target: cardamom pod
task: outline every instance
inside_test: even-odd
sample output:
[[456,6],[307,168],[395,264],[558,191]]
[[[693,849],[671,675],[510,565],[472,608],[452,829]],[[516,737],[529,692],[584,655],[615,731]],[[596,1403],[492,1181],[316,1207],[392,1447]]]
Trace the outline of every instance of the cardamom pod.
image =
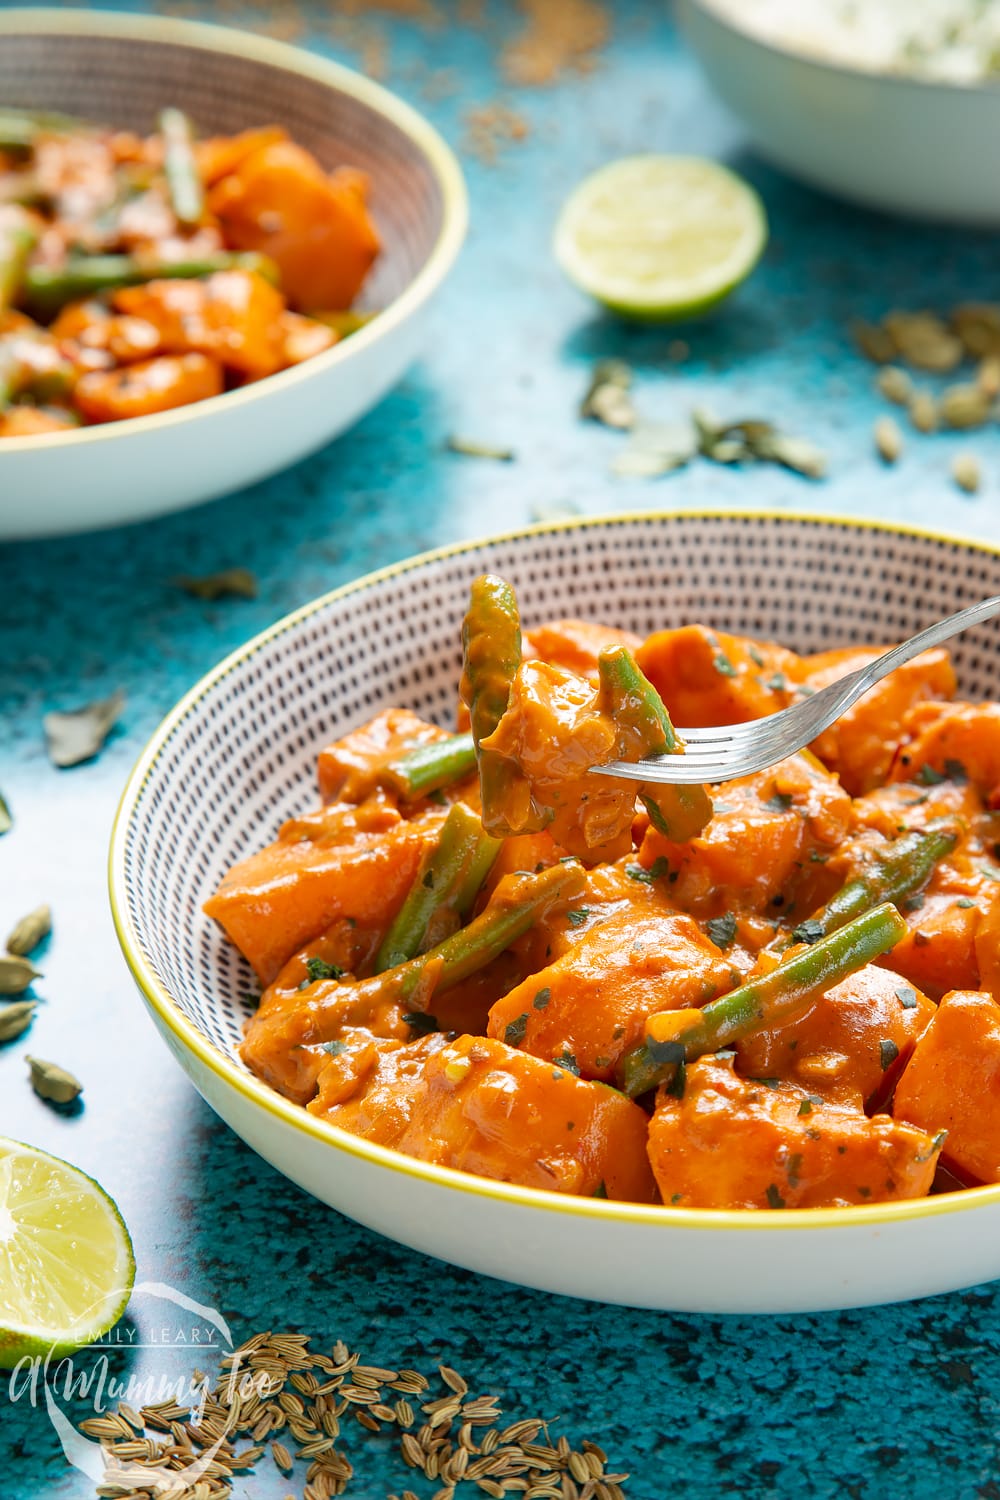
[[9,806],[1,792],[0,795],[0,835],[9,831],[13,825],[13,818]]
[[900,406],[907,406],[913,393],[913,381],[907,372],[897,365],[886,365],[880,370],[876,380],[877,388],[886,399]]
[[29,987],[35,978],[39,977],[40,971],[25,957],[14,954],[0,955],[0,995],[9,995],[20,994]]
[[36,1006],[35,1001],[20,1001],[8,1003],[0,1009],[0,1042],[8,1042],[21,1035],[31,1023]]
[[68,1071],[53,1063],[29,1056],[25,1056],[29,1065],[31,1086],[39,1097],[57,1103],[69,1103],[76,1099],[83,1091],[83,1085]]
[[967,429],[984,425],[990,416],[991,398],[976,384],[956,384],[946,388],[941,395],[939,409],[943,420],[950,428]]
[[928,433],[935,431],[938,425],[938,416],[937,407],[933,396],[928,391],[917,391],[912,398],[909,405],[909,416],[914,427],[921,432]]
[[30,954],[52,930],[51,908],[45,903],[18,921],[7,939],[7,951],[8,955],[23,956]]
[[966,452],[957,454],[951,463],[952,475],[957,486],[968,494],[976,493],[980,489],[981,477],[978,460],[970,453]]
[[876,448],[883,461],[887,464],[894,464],[899,458],[902,452],[903,440],[898,424],[891,417],[884,417],[876,421],[874,428],[874,439]]

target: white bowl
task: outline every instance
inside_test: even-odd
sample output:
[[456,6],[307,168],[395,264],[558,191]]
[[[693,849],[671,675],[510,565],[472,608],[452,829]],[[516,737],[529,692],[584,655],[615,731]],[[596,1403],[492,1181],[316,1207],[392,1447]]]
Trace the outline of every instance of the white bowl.
[[354,423],[392,387],[422,346],[423,315],[459,253],[467,223],[467,199],[461,171],[451,151],[425,119],[388,91],[338,64],[264,38],[215,26],[96,11],[16,10],[0,13],[0,96],[8,106],[53,107],[143,131],[152,128],[158,110],[169,102],[187,110],[205,133],[235,131],[254,124],[281,123],[328,168],[347,161],[370,173],[372,209],[384,247],[364,290],[362,304],[382,310],[369,325],[323,355],[243,389],[162,414],[60,434],[0,440],[0,540],[106,527],[179,510],[262,479],[316,449]]
[[920,217],[989,226],[1000,224],[1000,155],[986,146],[1000,130],[1000,86],[955,84],[852,69],[784,49],[760,39],[716,11],[711,0],[680,0],[678,15],[713,87],[744,124],[762,154],[803,181],[873,208]]
[[[214,1110],[265,1159],[313,1195],[383,1234],[448,1261],[528,1286],[611,1302],[706,1312],[783,1312],[854,1306],[943,1292],[1000,1275],[1000,1185],[908,1202],[831,1210],[698,1211],[578,1198],[508,1185],[414,1160],[346,1133],[275,1094],[238,1057],[251,971],[200,908],[227,868],[271,837],[281,821],[316,806],[315,757],[322,746],[387,705],[404,704],[447,725],[453,719],[460,662],[459,629],[470,579],[487,568],[513,580],[527,623],[565,614],[592,617],[639,631],[692,620],[775,639],[804,651],[898,638],[1000,588],[1000,551],[929,535],[856,522],[757,515],[680,515],[581,520],[427,554],[357,581],[291,614],[225,660],[179,703],[143,753],[122,797],[111,849],[110,894],[120,943],[155,1023],[176,1059]],[[1000,697],[999,628],[992,624],[953,643],[961,688],[966,695]]]

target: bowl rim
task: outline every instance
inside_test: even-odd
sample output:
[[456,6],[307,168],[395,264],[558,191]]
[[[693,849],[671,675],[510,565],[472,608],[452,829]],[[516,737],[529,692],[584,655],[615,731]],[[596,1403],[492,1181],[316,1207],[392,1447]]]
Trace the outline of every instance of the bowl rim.
[[419,149],[437,181],[442,200],[442,227],[425,263],[401,293],[362,328],[328,350],[263,380],[168,411],[68,431],[19,437],[0,444],[0,456],[103,442],[209,418],[221,411],[259,401],[315,377],[387,337],[429,299],[448,274],[464,242],[468,225],[468,192],[459,160],[433,125],[412,106],[390,90],[341,63],[314,52],[250,32],[206,22],[122,12],[22,7],[0,13],[0,37],[32,34],[108,38],[177,45],[269,64],[319,83],[353,99],[390,121]]
[[946,79],[932,79],[920,76],[856,67],[797,50],[790,46],[756,34],[717,8],[717,0],[680,0],[680,8],[700,13],[730,35],[777,57],[847,79],[870,81],[874,84],[941,94],[966,97],[1000,97],[1000,85],[983,82],[965,84]]
[[1000,560],[1000,547],[969,537],[877,519],[770,509],[703,508],[688,511],[653,510],[573,517],[461,541],[417,554],[351,580],[278,619],[221,660],[187,692],[161,722],[141,752],[122,793],[112,827],[108,867],[110,905],[115,931],[127,964],[159,1027],[228,1087],[278,1121],[330,1147],[428,1185],[458,1190],[478,1199],[604,1223],[630,1224],[652,1230],[746,1230],[762,1232],[868,1228],[1000,1205],[1000,1183],[898,1202],[830,1208],[780,1209],[703,1209],[670,1207],[574,1196],[502,1182],[413,1158],[355,1136],[286,1099],[214,1047],[180,1009],[145,958],[128,912],[125,849],[133,811],[165,746],[186,717],[217,684],[269,643],[334,603],[385,582],[482,548],[573,531],[685,520],[719,520],[869,531],[972,548]]

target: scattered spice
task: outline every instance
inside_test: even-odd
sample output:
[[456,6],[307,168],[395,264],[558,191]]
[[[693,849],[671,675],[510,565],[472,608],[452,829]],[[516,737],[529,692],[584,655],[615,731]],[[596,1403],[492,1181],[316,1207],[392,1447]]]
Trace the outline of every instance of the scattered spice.
[[502,462],[512,462],[516,456],[514,449],[481,442],[451,434],[446,441],[446,447],[449,451],[466,456]]
[[463,149],[488,165],[495,165],[504,146],[522,143],[530,133],[529,123],[521,114],[501,103],[493,103],[468,110],[465,116],[466,132],[462,145]]
[[18,921],[8,937],[6,945],[7,954],[25,956],[31,953],[51,931],[52,923],[51,910],[48,905],[42,905]]
[[981,482],[981,475],[979,463],[975,456],[968,452],[964,452],[956,455],[952,461],[951,470],[954,480],[958,487],[966,493],[973,494],[979,490]]
[[0,1008],[0,1042],[4,1043],[15,1039],[24,1033],[30,1025],[36,1008],[36,1001],[17,1001]]
[[634,428],[626,445],[619,451],[611,465],[611,472],[621,477],[652,478],[661,476],[688,464],[698,451],[696,436],[692,427],[682,423],[643,423]]
[[888,464],[895,464],[901,455],[903,447],[903,437],[898,425],[891,417],[883,417],[876,421],[874,428],[874,439],[876,448],[883,461]]
[[60,1104],[68,1104],[77,1099],[83,1090],[83,1085],[69,1072],[58,1065],[42,1059],[26,1056],[30,1071],[30,1080],[35,1093],[44,1100]]
[[539,86],[554,83],[568,70],[587,71],[593,66],[594,54],[606,44],[610,33],[610,11],[594,0],[521,0],[520,8],[527,17],[526,27],[505,49],[501,57],[501,67],[508,78],[516,84]]
[[106,699],[96,701],[72,712],[50,712],[44,716],[43,723],[49,757],[53,764],[61,768],[69,768],[90,760],[98,754],[123,711],[126,702],[124,693],[119,690]]
[[171,580],[173,585],[196,598],[208,601],[215,601],[225,597],[239,597],[254,600],[258,594],[258,581],[251,571],[243,567],[232,567],[221,571],[199,577],[181,575]]
[[14,995],[23,993],[41,973],[26,957],[9,953],[0,956],[0,995]]
[[[450,1499],[463,1479],[491,1497],[517,1491],[544,1500],[623,1500],[628,1473],[607,1471],[607,1453],[588,1439],[575,1450],[564,1436],[552,1441],[546,1420],[531,1417],[502,1426],[503,1413],[494,1396],[470,1396],[467,1381],[447,1365],[437,1367],[444,1394],[432,1396],[429,1380],[418,1371],[366,1365],[339,1340],[328,1355],[312,1351],[307,1335],[268,1332],[255,1335],[221,1361],[220,1375],[208,1391],[196,1422],[190,1409],[174,1399],[148,1405],[137,1413],[125,1406],[82,1421],[80,1431],[101,1443],[106,1468],[96,1492],[103,1496],[133,1496],[136,1500],[181,1491],[200,1500],[229,1500],[235,1484],[267,1454],[286,1480],[298,1461],[307,1462],[305,1500],[324,1500],[345,1492],[355,1472],[343,1448],[343,1423],[350,1412],[361,1429],[372,1433],[395,1427],[402,1461],[437,1486],[436,1496]],[[188,1487],[185,1477],[198,1465],[199,1480]],[[417,1500],[411,1489],[387,1500]],[[423,1424],[412,1432],[417,1419],[416,1401]]]

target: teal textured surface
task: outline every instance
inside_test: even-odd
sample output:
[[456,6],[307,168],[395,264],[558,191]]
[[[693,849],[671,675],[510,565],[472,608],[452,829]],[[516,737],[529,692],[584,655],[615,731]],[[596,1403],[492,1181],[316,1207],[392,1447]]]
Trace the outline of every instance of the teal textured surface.
[[[612,1309],[529,1293],[430,1261],[377,1237],[313,1202],[266,1166],[211,1115],[152,1031],[116,946],[105,894],[105,856],[114,808],[129,768],[160,717],[222,655],[296,605],[359,574],[434,545],[518,526],[541,514],[725,506],[858,514],[1000,540],[1000,434],[908,436],[902,462],[886,469],[874,454],[871,425],[887,409],[847,332],[851,318],[996,296],[997,236],[907,225],[852,209],[790,183],[746,152],[740,130],[713,101],[661,6],[616,4],[610,40],[592,69],[535,89],[514,87],[497,64],[504,43],[524,24],[514,5],[487,5],[482,26],[462,25],[449,5],[441,26],[384,14],[337,28],[328,5],[300,0],[301,40],[353,64],[376,34],[385,40],[386,82],[426,112],[461,153],[473,200],[469,245],[433,316],[425,355],[396,392],[342,441],[267,484],[146,527],[0,548],[0,783],[16,825],[0,842],[0,929],[44,899],[56,912],[29,1050],[72,1068],[86,1083],[82,1110],[60,1116],[29,1092],[21,1042],[0,1049],[0,1131],[51,1150],[95,1174],[119,1203],[134,1235],[141,1280],[166,1283],[224,1314],[237,1341],[260,1328],[287,1327],[345,1341],[382,1366],[453,1364],[477,1390],[497,1392],[510,1419],[537,1414],[562,1420],[552,1431],[600,1442],[614,1468],[631,1470],[630,1500],[659,1500],[667,1494],[867,1500],[1000,1500],[1000,1298],[995,1287],[873,1311],[781,1319],[713,1319]],[[645,149],[717,154],[746,174],[766,200],[773,240],[755,277],[709,322],[658,329],[632,329],[598,313],[559,277],[548,250],[558,206],[583,174],[611,157]],[[702,404],[734,418],[767,416],[828,450],[830,478],[814,483],[778,469],[730,470],[701,461],[659,482],[613,479],[607,469],[622,439],[576,415],[594,359],[622,356],[636,367],[636,402],[650,418],[671,420]],[[5,1500],[84,1500],[94,1485],[69,1467],[45,1411],[0,1381],[0,1490]],[[121,726],[95,764],[57,773],[44,757],[41,717],[121,688],[129,695]],[[189,1370],[199,1359],[147,1293],[136,1300],[135,1349],[114,1354],[112,1368],[141,1378]],[[358,1431],[346,1443],[359,1472],[347,1494],[370,1500],[417,1485],[388,1444]],[[185,596],[169,580],[239,564],[259,575],[260,597],[208,605]],[[468,112],[500,102],[525,119],[527,137],[498,145],[495,163],[470,151]],[[963,497],[947,477],[951,456],[964,447],[979,453],[986,478],[979,496]],[[240,1500],[275,1500],[295,1488],[266,1466],[234,1488]],[[446,451],[449,434],[514,448],[513,463],[491,463]],[[235,2],[214,18],[255,25],[264,13]],[[691,348],[681,364],[669,346],[680,338]]]

